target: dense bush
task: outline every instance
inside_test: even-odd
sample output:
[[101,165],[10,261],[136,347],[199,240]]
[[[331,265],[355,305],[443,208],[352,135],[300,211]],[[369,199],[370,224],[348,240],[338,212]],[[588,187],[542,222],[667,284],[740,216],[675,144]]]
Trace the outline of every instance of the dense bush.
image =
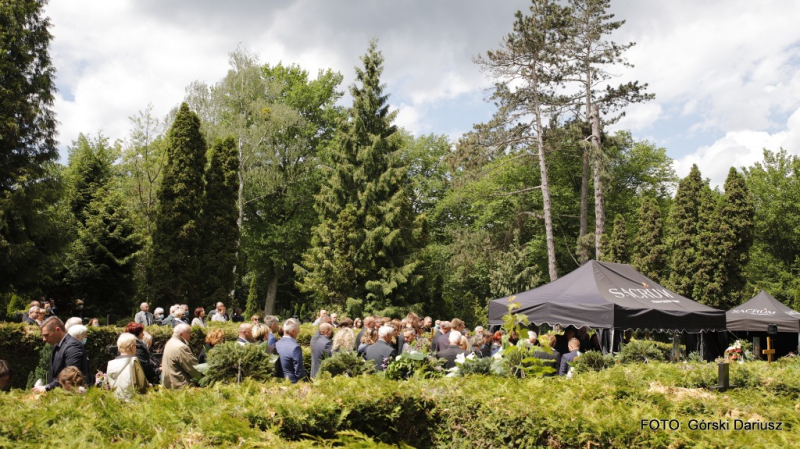
[[625,363],[647,363],[651,361],[662,361],[666,359],[663,347],[652,341],[646,340],[635,340],[623,346],[619,356],[621,361]]
[[246,378],[262,381],[271,379],[275,373],[275,363],[278,357],[272,354],[268,354],[265,347],[261,345],[241,345],[236,342],[227,342],[216,346],[208,352],[208,370],[200,381],[200,385],[208,385],[217,382],[240,382]]
[[375,367],[372,362],[368,362],[354,351],[343,350],[335,353],[330,357],[321,362],[319,370],[320,375],[326,373],[332,376],[337,376],[342,375],[350,377],[354,377],[366,374],[371,374],[375,372]]
[[576,372],[597,371],[608,368],[613,367],[616,363],[613,355],[609,354],[604,355],[598,351],[588,351],[583,353],[571,363]]
[[[763,362],[730,365],[732,382],[747,386],[720,393],[698,387],[716,385],[716,364],[660,363],[625,365],[575,375],[572,379],[471,376],[462,378],[415,379],[399,382],[375,376],[321,378],[318,382],[291,385],[284,381],[255,382],[171,391],[162,390],[135,397],[130,403],[121,402],[105,391],[92,390],[83,396],[57,390],[39,398],[25,390],[0,395],[0,410],[9,411],[0,422],[0,447],[40,447],[56,441],[63,447],[200,447],[223,446],[252,447],[332,447],[343,443],[347,447],[380,447],[363,436],[388,444],[408,444],[416,448],[579,447],[794,447],[800,445],[800,413],[796,407],[800,384],[800,362],[789,360],[769,365]],[[783,422],[782,432],[704,431],[687,429],[690,419],[710,421],[754,420]],[[677,419],[682,428],[676,431],[641,429],[641,419]]]

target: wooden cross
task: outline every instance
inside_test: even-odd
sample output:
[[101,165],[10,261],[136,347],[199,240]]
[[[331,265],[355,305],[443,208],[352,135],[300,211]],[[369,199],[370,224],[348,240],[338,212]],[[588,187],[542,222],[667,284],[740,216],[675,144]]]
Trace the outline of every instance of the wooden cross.
[[763,350],[762,349],[762,353],[767,355],[768,361],[768,363],[771,363],[771,360],[775,351],[775,350],[771,348],[771,338],[767,336],[767,349]]

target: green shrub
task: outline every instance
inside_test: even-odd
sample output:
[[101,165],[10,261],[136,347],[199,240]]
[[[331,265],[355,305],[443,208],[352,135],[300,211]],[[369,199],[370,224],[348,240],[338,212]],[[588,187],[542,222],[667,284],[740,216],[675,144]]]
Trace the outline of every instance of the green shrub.
[[335,353],[330,357],[321,362],[319,370],[319,374],[327,373],[333,376],[338,376],[342,375],[350,377],[355,377],[367,374],[371,374],[375,372],[375,367],[373,363],[365,360],[354,351],[343,350]]
[[615,366],[616,362],[612,354],[603,355],[600,351],[588,351],[582,354],[571,364],[575,369],[576,373],[579,373],[591,371],[598,371]]
[[275,376],[275,363],[278,357],[273,354],[268,354],[264,346],[255,344],[247,345],[241,345],[235,342],[228,342],[216,346],[208,352],[208,370],[199,383],[205,386],[218,382],[240,382],[247,377],[256,380],[269,380]]
[[623,347],[620,353],[620,360],[625,363],[647,363],[651,361],[661,361],[665,360],[664,351],[655,342],[646,340],[635,340],[623,346]]
[[394,380],[404,380],[412,377],[423,378],[435,378],[444,376],[446,374],[444,368],[445,361],[427,353],[417,352],[405,352],[391,361],[384,372],[386,378]]

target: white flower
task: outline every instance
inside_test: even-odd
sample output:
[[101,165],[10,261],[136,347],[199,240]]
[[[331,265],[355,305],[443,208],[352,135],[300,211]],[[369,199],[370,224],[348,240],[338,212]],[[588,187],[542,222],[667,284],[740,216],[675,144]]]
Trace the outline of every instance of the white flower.
[[470,360],[474,360],[476,356],[475,357],[475,353],[468,353],[470,354],[466,356],[466,359]]
[[464,364],[466,360],[464,354],[458,354],[456,358],[455,362],[457,365]]
[[494,359],[501,359],[504,351],[503,349],[499,349],[492,357]]

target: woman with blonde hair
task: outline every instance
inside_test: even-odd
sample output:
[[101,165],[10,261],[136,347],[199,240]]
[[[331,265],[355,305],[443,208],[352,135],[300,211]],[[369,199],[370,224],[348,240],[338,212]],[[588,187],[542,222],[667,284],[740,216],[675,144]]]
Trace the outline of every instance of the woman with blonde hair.
[[220,329],[212,329],[206,334],[204,347],[202,349],[198,357],[198,364],[206,363],[207,353],[209,351],[215,346],[223,342],[225,335],[224,330]]
[[332,344],[332,352],[337,352],[342,349],[351,350],[351,352],[355,344],[355,336],[353,330],[349,327],[341,327],[334,336]]

